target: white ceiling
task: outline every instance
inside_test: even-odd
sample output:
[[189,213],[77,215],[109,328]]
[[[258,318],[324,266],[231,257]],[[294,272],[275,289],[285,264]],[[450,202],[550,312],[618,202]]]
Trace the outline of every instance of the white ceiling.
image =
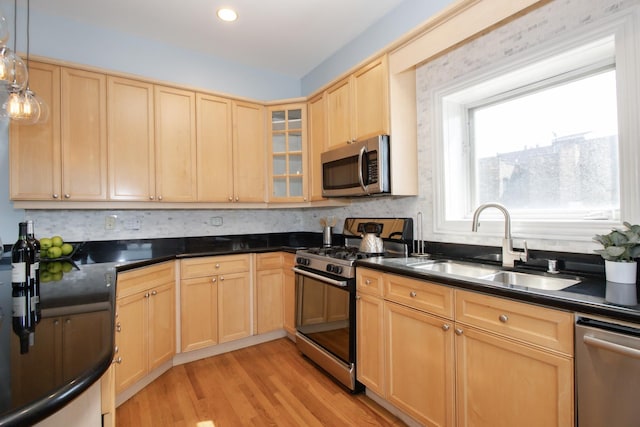
[[[63,16],[75,20],[124,32],[216,56],[230,61],[295,77],[301,78],[405,0],[40,0],[31,0],[31,9],[47,14]],[[215,17],[216,10],[222,6],[231,6],[238,12],[239,18],[235,23],[224,23]]]

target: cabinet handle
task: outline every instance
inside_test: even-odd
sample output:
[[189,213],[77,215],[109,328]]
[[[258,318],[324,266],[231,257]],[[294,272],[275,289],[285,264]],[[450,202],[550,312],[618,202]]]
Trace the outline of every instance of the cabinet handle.
[[153,296],[157,295],[158,292],[155,290],[154,289],[151,293],[152,297]]
[[149,198],[149,200],[154,200],[154,196],[152,195],[150,195]]
[[159,201],[163,200],[163,197],[160,195],[158,195],[158,199]]
[[119,348],[120,347],[116,346],[114,348],[114,353],[118,354],[117,353],[119,352]]
[[228,201],[232,202],[233,201],[233,197],[231,196],[229,196],[228,199]]
[[447,331],[450,329],[450,325],[448,324],[443,324],[442,326],[442,330],[446,332]]
[[370,285],[371,284],[371,280],[367,279],[366,278],[365,283],[366,285]]
[[220,281],[224,281],[224,277],[222,276],[220,276]]
[[66,193],[65,195],[64,193],[64,198],[67,199],[69,199],[71,197],[70,194]]
[[117,332],[121,332],[121,325],[119,321],[116,325],[116,330]]
[[120,364],[122,363],[122,357],[119,357],[115,359],[114,358],[113,363]]
[[70,324],[71,322],[71,318],[70,320],[69,318],[65,320],[66,325],[67,324]]
[[149,298],[150,296],[151,295],[147,292],[146,294],[145,292],[144,298]]
[[361,298],[360,294],[359,296],[358,294],[355,298],[356,300],[360,300]]
[[55,320],[53,323],[55,324],[53,325],[57,325],[55,326],[59,325],[59,320]]
[[55,199],[58,199],[59,197],[59,195],[55,193],[51,196]]
[[220,264],[218,262],[216,265],[215,263],[215,268],[218,269],[220,268]]
[[213,283],[216,283],[217,281],[216,277],[213,277],[212,280]]
[[454,331],[456,335],[461,336],[463,334],[463,330],[459,328],[455,328]]
[[239,201],[239,197],[235,197],[235,201],[238,202]]
[[507,323],[508,319],[508,316],[504,314],[501,314],[498,319],[499,319],[499,321],[503,323]]
[[417,293],[415,291],[411,291],[409,294],[412,298],[417,296]]

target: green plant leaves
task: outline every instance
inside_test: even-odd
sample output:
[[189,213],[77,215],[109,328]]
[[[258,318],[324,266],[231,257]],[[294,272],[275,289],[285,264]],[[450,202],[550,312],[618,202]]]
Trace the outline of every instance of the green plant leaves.
[[612,232],[606,235],[598,235],[594,236],[593,240],[603,245],[604,249],[595,250],[595,252],[601,255],[605,260],[614,261],[631,261],[635,258],[640,256],[640,225],[632,225],[627,222],[622,223],[626,228],[626,230],[613,229]]

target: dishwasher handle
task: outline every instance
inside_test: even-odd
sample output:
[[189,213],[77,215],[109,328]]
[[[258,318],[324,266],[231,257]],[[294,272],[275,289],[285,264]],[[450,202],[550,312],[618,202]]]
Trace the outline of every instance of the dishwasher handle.
[[608,341],[593,337],[593,336],[587,335],[583,336],[583,341],[586,345],[606,350],[626,356],[631,357],[636,359],[640,359],[640,350],[630,347],[618,344]]

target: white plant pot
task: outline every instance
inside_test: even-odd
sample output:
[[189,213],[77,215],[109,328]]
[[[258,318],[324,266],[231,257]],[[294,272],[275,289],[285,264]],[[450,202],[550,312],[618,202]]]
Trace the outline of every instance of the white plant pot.
[[637,288],[635,283],[620,283],[609,281],[606,282],[606,293],[605,297],[606,301],[614,304],[628,306],[635,306],[638,304],[637,297]]
[[637,265],[637,261],[627,262],[618,262],[605,260],[605,272],[607,281],[612,282],[630,284],[636,284]]

